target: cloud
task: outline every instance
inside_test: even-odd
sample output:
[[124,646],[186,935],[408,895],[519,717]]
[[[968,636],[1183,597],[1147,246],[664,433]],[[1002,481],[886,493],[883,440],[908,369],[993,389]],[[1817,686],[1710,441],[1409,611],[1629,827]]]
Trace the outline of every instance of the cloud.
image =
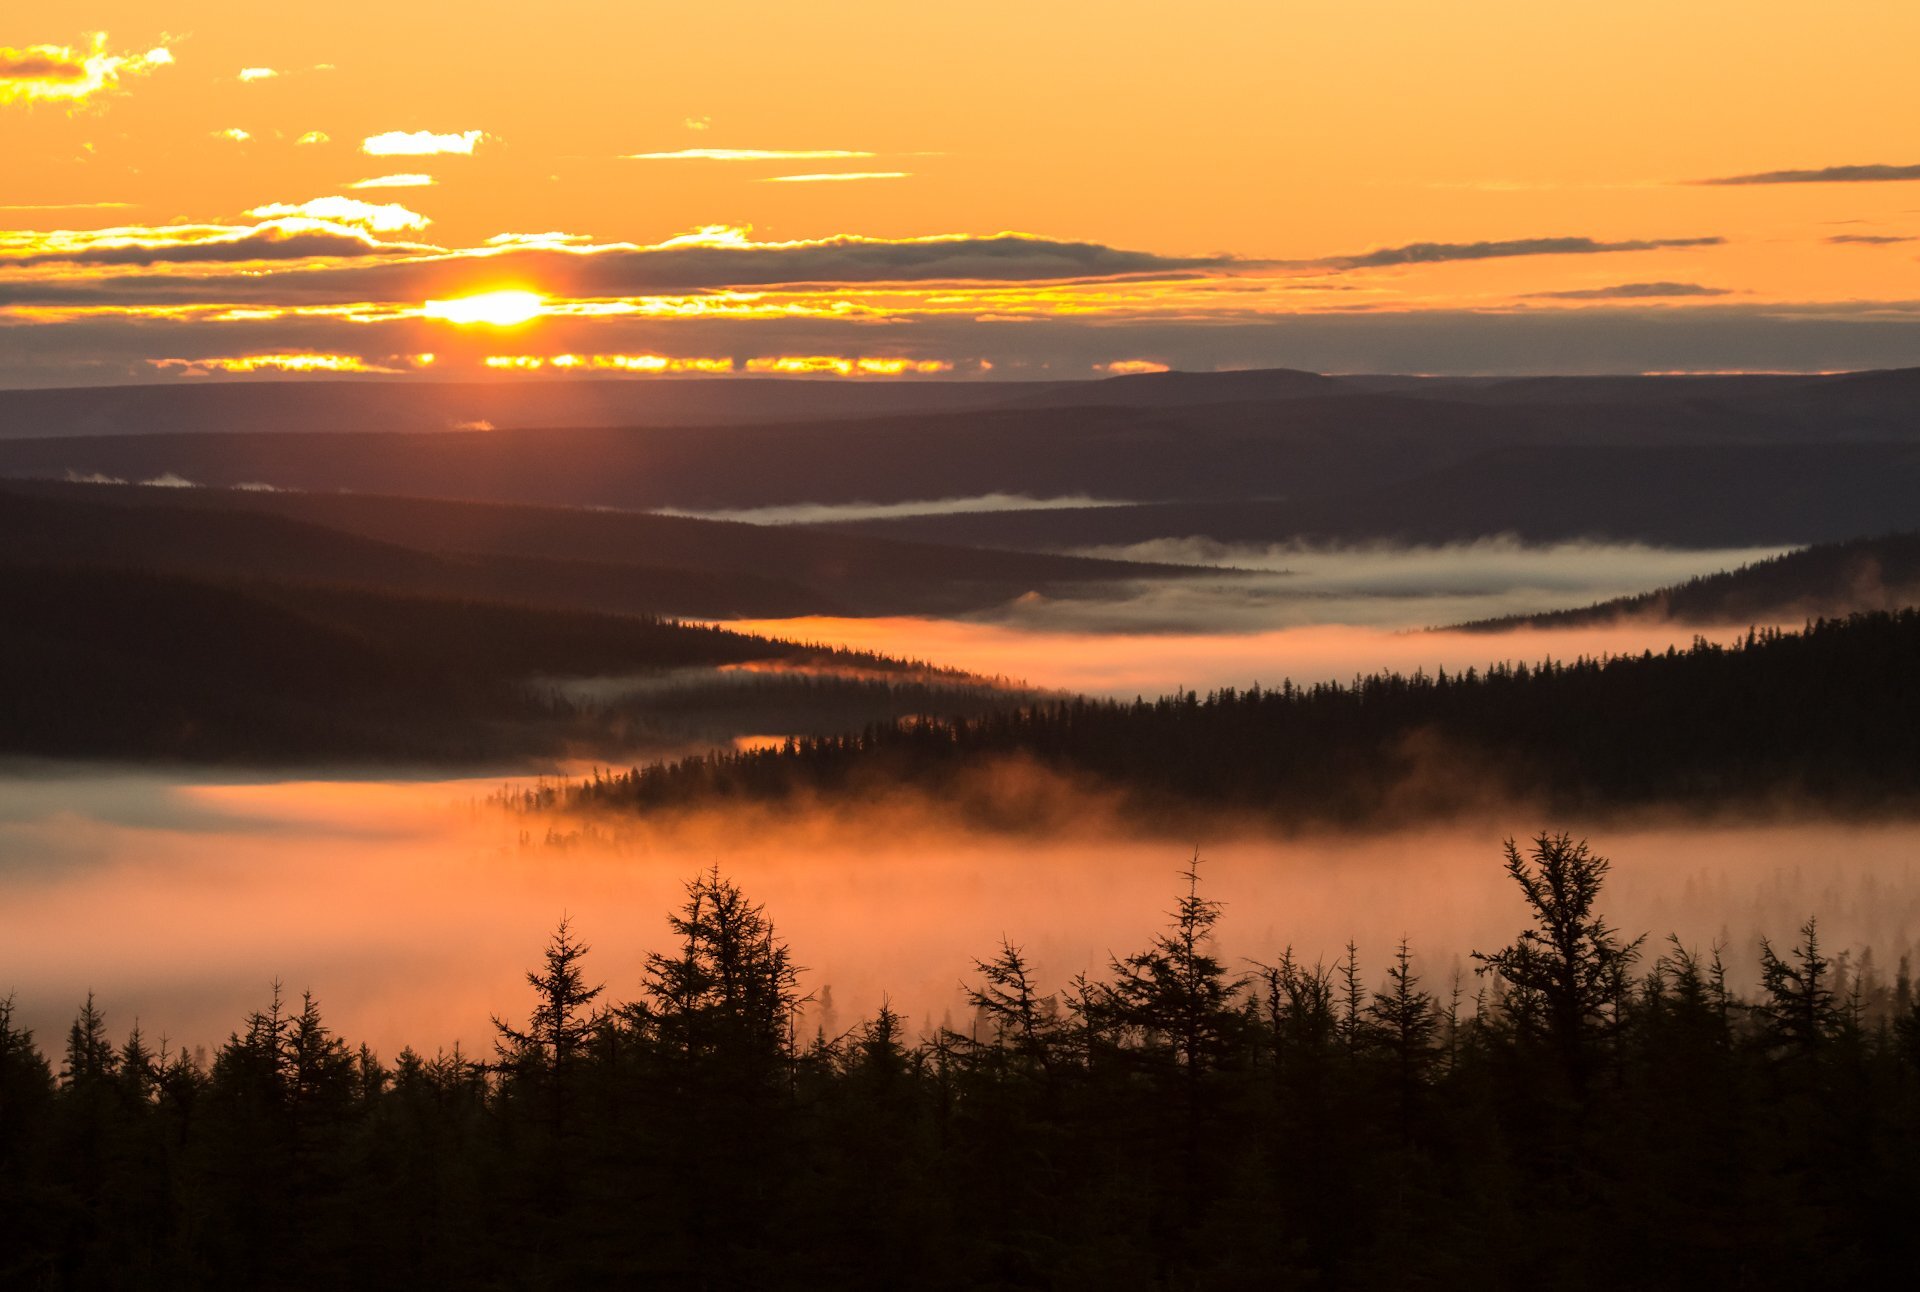
[[425,187],[435,185],[437,181],[431,175],[415,173],[401,173],[369,178],[351,183],[347,187],[358,190],[396,188]]
[[240,70],[236,78],[243,83],[251,83],[263,80],[277,78],[282,74],[273,68],[261,67],[248,67]]
[[397,232],[423,229],[431,222],[429,218],[396,203],[374,204],[334,195],[297,204],[273,203],[252,208],[245,214],[262,219],[297,217],[364,228],[377,232]]
[[1593,288],[1538,292],[1528,294],[1532,299],[1605,300],[1724,296],[1731,294],[1728,290],[1691,283],[1675,282],[1644,282]]
[[[731,357],[691,357],[650,354],[578,354],[569,353],[548,356],[528,355],[487,355],[483,365],[494,370],[536,371],[549,367],[562,372],[591,371],[650,374],[726,374],[734,371],[735,363]],[[493,430],[492,424],[481,423],[463,428]]]
[[0,204],[0,211],[53,211],[107,209],[131,209],[135,203],[116,201],[95,201],[90,202],[26,204]]
[[[175,371],[188,376],[204,376],[215,372],[242,375],[264,372],[302,374],[324,373],[397,374],[407,369],[370,363],[359,355],[320,353],[287,353],[193,358],[163,358],[146,360],[150,366],[161,371]],[[160,480],[142,482],[149,484],[167,483]],[[192,484],[174,477],[179,485]]]
[[910,177],[910,172],[891,171],[887,172],[847,172],[802,174],[766,177],[762,182],[800,183],[811,182],[837,182],[897,179]]
[[479,142],[486,138],[485,132],[476,129],[454,133],[438,134],[426,131],[407,132],[393,131],[365,138],[362,145],[363,154],[377,156],[471,155]]
[[[1470,375],[1598,374],[1658,371],[1832,371],[1911,366],[1920,348],[1920,301],[1765,303],[1714,299],[1677,308],[1624,301],[1584,308],[1304,312],[1230,317],[1089,317],[1070,314],[1007,321],[973,314],[870,318],[661,316],[545,317],[525,346],[539,358],[563,353],[688,356],[875,355],[948,360],[957,374],[973,374],[991,362],[994,377],[1086,377],[1094,365],[1147,356],[1182,371],[1279,366],[1333,373],[1382,372]],[[0,319],[0,386],[60,386],[154,380],[149,357],[329,353],[381,356],[438,352],[432,371],[457,381],[501,348],[492,333],[458,333],[443,323],[398,314],[367,323],[336,315],[180,316],[158,326],[148,317],[87,312],[66,317]],[[247,283],[283,275],[222,275],[212,288],[183,274],[117,279],[164,298],[231,301]],[[0,302],[61,290],[83,293],[87,285],[35,283],[0,273]]]
[[1823,240],[1829,244],[1846,245],[1888,245],[1915,241],[1914,236],[1904,235],[1841,234],[1829,236]]
[[589,245],[594,241],[589,235],[570,234],[559,231],[546,231],[535,233],[504,232],[490,236],[484,240],[484,246],[503,248],[547,248]]
[[1095,243],[1066,242],[1010,232],[987,236],[941,236],[892,240],[845,236],[816,240],[770,243],[748,241],[738,230],[708,231],[649,247],[550,253],[542,269],[555,294],[587,295],[647,291],[802,284],[958,281],[1028,282],[1188,271],[1230,271],[1243,263],[1226,256],[1176,257],[1118,249]]
[[141,53],[113,54],[106,51],[106,33],[98,33],[88,49],[42,44],[19,48],[0,46],[0,104],[58,102],[72,109],[83,106],[95,96],[122,90],[122,80],[146,75],[175,61],[164,45]]
[[235,127],[230,127],[225,129],[211,132],[212,137],[237,143],[250,141],[252,137],[248,131]]
[[[1011,233],[884,239],[850,236],[777,243],[753,242],[746,230],[717,226],[646,248],[629,244],[587,247],[518,242],[454,254],[394,242],[376,243],[362,231],[331,226],[341,254],[362,258],[421,250],[432,255],[386,263],[303,268],[297,272],[251,272],[222,278],[142,276],[79,282],[0,284],[0,304],[54,303],[142,304],[259,302],[274,305],[381,303],[416,305],[424,299],[458,297],[515,284],[538,284],[546,297],[562,300],[599,300],[652,294],[832,285],[959,283],[1043,284],[1232,274],[1256,264],[1227,256],[1178,257]],[[228,243],[249,231],[201,225],[199,236],[228,246],[167,254],[131,249],[81,256],[74,245],[18,248],[77,263],[153,263],[160,260],[293,259],[264,229],[253,247]],[[172,225],[146,232],[150,240],[186,241]],[[0,257],[8,248],[0,235]]]
[[119,266],[297,260],[315,257],[365,257],[423,250],[410,244],[380,243],[362,229],[298,218],[268,221],[258,226],[204,225],[112,228],[98,230],[0,234],[0,265],[27,267],[48,264]]
[[1745,174],[1694,181],[1698,185],[1711,186],[1883,182],[1920,180],[1920,164],[1908,165],[1867,164],[1834,166],[1816,169],[1786,170]]
[[815,375],[852,376],[872,376],[931,375],[953,371],[953,364],[949,361],[896,358],[876,358],[829,355],[780,355],[749,358],[745,366],[749,373],[795,376]]
[[689,148],[671,151],[627,155],[622,159],[648,161],[675,160],[690,160],[738,162],[812,160],[840,160],[870,158],[878,155],[868,151],[826,149],[795,150]]
[[295,146],[310,146],[323,145],[331,142],[331,137],[323,131],[314,130],[306,132],[297,138],[295,142]]
[[711,118],[707,116],[691,116],[683,119],[683,126],[687,129],[693,131],[704,131],[711,127]]
[[1586,237],[1556,237],[1458,243],[1420,242],[1353,255],[1330,257],[1317,260],[1285,262],[1289,267],[1346,270],[1531,256],[1602,254],[1723,245],[1724,237],[1701,237],[1604,241]]

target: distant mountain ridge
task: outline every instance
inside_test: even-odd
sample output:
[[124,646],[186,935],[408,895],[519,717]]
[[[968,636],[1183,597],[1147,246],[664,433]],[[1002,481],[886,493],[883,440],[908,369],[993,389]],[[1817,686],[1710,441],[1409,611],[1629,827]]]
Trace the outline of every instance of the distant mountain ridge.
[[[703,512],[798,506],[940,504],[931,515],[837,526],[844,531],[980,548],[1050,550],[1195,536],[1230,542],[1449,542],[1512,533],[1534,542],[1596,537],[1689,546],[1819,542],[1920,527],[1920,370],[1805,376],[1458,379],[1340,377],[1269,371],[1137,375],[1076,384],[910,383],[601,382],[429,387],[400,383],[263,383],[67,392],[0,392],[0,478],[147,481],[176,477],[206,485],[576,507]],[[511,410],[486,431],[448,412],[452,396],[490,399]],[[1096,499],[1104,508],[987,512],[979,499]],[[61,416],[23,415],[37,399]]]

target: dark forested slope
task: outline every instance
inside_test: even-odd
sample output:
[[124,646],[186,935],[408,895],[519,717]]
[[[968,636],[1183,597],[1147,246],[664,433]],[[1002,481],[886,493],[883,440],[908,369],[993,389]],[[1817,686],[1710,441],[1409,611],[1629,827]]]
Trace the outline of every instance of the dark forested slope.
[[983,766],[1008,757],[1116,790],[1163,822],[1225,807],[1299,820],[1386,825],[1452,813],[1517,795],[1554,810],[1600,810],[1667,803],[1753,807],[1795,800],[1837,808],[1912,805],[1920,794],[1920,611],[1817,622],[1802,633],[1759,632],[1732,648],[1699,642],[1691,650],[1564,663],[1502,665],[1461,675],[1373,676],[1350,684],[1177,696],[1151,702],[1063,701],[957,722],[931,721],[872,727],[856,735],[803,742],[792,749],[713,756],[650,766],[579,792],[589,802],[640,809],[805,795],[858,796],[891,785],[918,786],[950,799]]
[[[612,756],[634,744],[685,745],[692,735],[764,730],[768,714],[824,731],[901,712],[971,711],[1003,700],[959,675],[933,676],[922,666],[865,654],[826,650],[675,622],[265,581],[215,583],[143,571],[0,563],[0,753],[65,757],[174,760],[265,765],[421,761],[438,765],[521,762],[572,753]],[[624,702],[617,688],[605,702],[543,678],[660,679],[662,698]],[[776,670],[720,686],[710,670],[749,665]]]

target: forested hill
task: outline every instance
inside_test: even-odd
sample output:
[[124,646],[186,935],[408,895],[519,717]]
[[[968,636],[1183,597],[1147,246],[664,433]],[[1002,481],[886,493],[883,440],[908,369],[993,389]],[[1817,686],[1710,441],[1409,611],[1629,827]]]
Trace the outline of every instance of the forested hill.
[[1910,532],[1818,545],[1641,594],[1608,600],[1587,607],[1479,621],[1457,626],[1459,630],[1497,632],[1519,627],[1564,628],[1633,620],[1701,625],[1724,624],[1787,623],[1871,611],[1903,609],[1920,604],[1920,533]]
[[[839,651],[672,621],[258,580],[199,580],[148,571],[15,564],[0,559],[0,754],[282,765],[289,763],[414,761],[440,765],[496,764],[560,756],[632,757],[631,749],[683,748],[740,732],[830,730],[899,713],[969,710],[980,703],[1013,703],[972,678],[863,652]],[[631,699],[589,703],[543,679],[656,679],[658,689]],[[724,674],[728,666],[775,671]]]
[[[1500,665],[1459,675],[1378,675],[1349,684],[1180,695],[1149,702],[1069,700],[961,722],[928,721],[873,727],[855,735],[797,742],[786,749],[714,756],[652,766],[576,791],[583,803],[645,809],[805,795],[851,799],[903,783],[965,805],[990,792],[969,775],[997,759],[1014,758],[1122,791],[1147,819],[1180,820],[1179,810],[1248,809],[1288,820],[1388,825],[1520,796],[1553,810],[1599,810],[1669,803],[1755,807],[1793,797],[1837,808],[1886,808],[1920,796],[1920,611],[1815,622],[1802,633],[1760,632],[1731,648],[1698,641],[1690,650],[1561,663]],[[986,800],[981,809],[1018,819]]]

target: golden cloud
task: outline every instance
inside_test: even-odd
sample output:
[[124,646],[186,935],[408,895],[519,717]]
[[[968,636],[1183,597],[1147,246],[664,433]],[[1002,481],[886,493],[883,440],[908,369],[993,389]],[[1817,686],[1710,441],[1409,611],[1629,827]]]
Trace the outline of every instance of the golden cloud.
[[88,49],[42,44],[22,48],[0,47],[0,104],[54,102],[76,109],[97,95],[119,90],[124,79],[144,75],[175,61],[164,45],[141,53],[113,54],[106,51],[106,33],[96,33]]
[[814,160],[838,160],[872,158],[878,154],[866,151],[828,149],[791,150],[689,148],[679,150],[625,155],[624,160],[660,161],[665,160],[693,160],[731,162]]
[[425,131],[408,132],[392,131],[365,138],[362,145],[363,153],[374,156],[471,155],[480,141],[486,137],[484,131],[468,130],[462,132],[441,134]]
[[953,365],[947,361],[812,355],[786,355],[750,359],[746,366],[748,373],[781,375],[892,376],[911,374],[927,375],[952,371]]
[[647,373],[690,373],[719,374],[732,372],[734,364],[730,357],[673,357],[650,354],[600,354],[584,355],[565,354],[552,357],[553,367],[564,369],[584,368],[599,371],[617,371]]
[[761,182],[799,183],[822,182],[842,182],[895,179],[911,177],[911,172],[846,172],[801,174],[767,177]]
[[295,146],[310,146],[327,144],[331,142],[331,137],[323,131],[314,130],[306,132],[297,138],[295,142]]
[[347,187],[360,190],[375,189],[422,187],[433,186],[437,182],[431,175],[414,173],[402,173],[374,177],[351,183]]
[[432,222],[429,218],[396,203],[375,204],[333,195],[296,204],[272,203],[252,208],[245,213],[260,219],[299,217],[335,224],[366,228],[376,232],[396,232],[422,229]]
[[236,78],[245,84],[268,79],[274,79],[282,74],[275,69],[264,67],[248,67],[240,70]]
[[[294,373],[328,373],[397,374],[408,369],[368,363],[361,356],[329,353],[279,353],[201,358],[160,358],[147,360],[150,366],[163,371],[173,371],[188,376],[201,376],[213,373],[244,374],[263,372]],[[415,360],[424,359],[430,364],[432,356],[414,356]]]

